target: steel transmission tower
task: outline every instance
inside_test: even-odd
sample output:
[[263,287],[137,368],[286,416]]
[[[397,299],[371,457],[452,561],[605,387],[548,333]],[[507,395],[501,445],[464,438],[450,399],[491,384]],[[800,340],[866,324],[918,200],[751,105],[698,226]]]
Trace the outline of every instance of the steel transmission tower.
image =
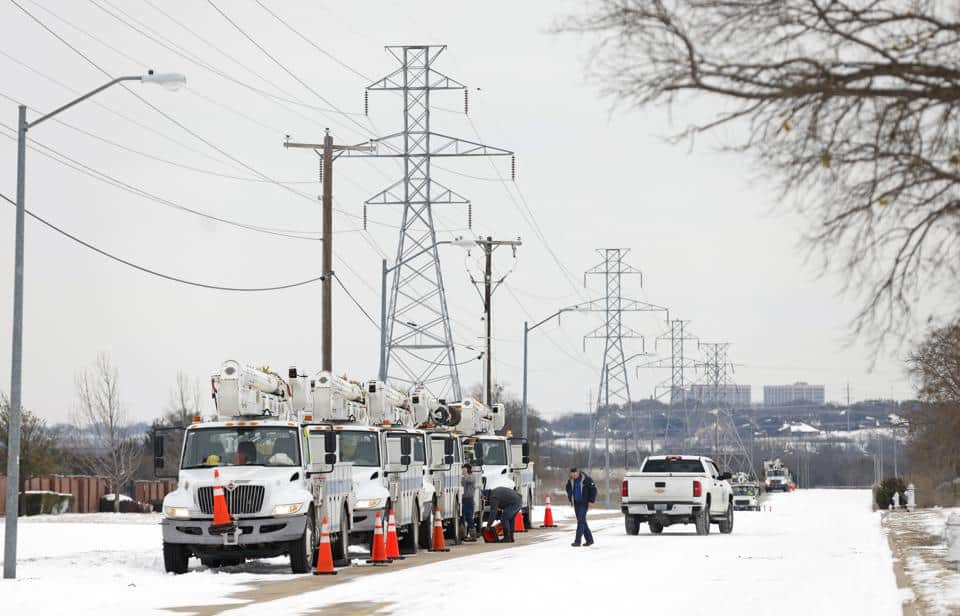
[[735,419],[734,406],[727,396],[730,386],[730,376],[734,367],[728,360],[729,343],[704,343],[700,345],[704,353],[704,361],[700,364],[705,373],[705,380],[709,394],[704,402],[711,407],[710,413],[714,415],[713,422],[713,457],[722,471],[745,472],[751,476],[756,477],[752,456],[741,438]]
[[439,397],[461,399],[461,389],[438,251],[433,207],[439,205],[470,205],[468,200],[435,180],[431,174],[431,159],[435,157],[480,156],[513,156],[511,151],[431,132],[431,94],[436,91],[463,90],[466,113],[467,87],[437,71],[433,65],[446,45],[412,45],[408,46],[387,46],[386,50],[401,64],[397,69],[367,87],[367,91],[391,91],[401,93],[403,98],[403,127],[401,131],[372,140],[374,153],[344,152],[345,157],[399,158],[403,164],[403,178],[366,201],[364,207],[365,222],[367,206],[402,205],[403,212],[384,335],[385,365],[389,380],[404,387],[424,385]]
[[688,332],[689,320],[673,319],[669,323],[669,330],[657,337],[655,341],[655,349],[661,342],[670,344],[670,357],[658,359],[637,366],[638,373],[640,369],[669,368],[670,372],[669,379],[658,384],[655,388],[655,397],[659,398],[665,394],[656,392],[661,391],[669,395],[670,405],[667,414],[667,423],[664,436],[665,446],[668,441],[670,425],[670,412],[675,408],[682,408],[685,433],[684,437],[689,438],[691,434],[686,374],[690,371],[696,369],[697,363],[694,358],[688,356],[686,352],[686,341],[699,341],[698,337]]
[[597,434],[602,432],[605,439],[606,494],[609,499],[609,449],[611,404],[619,404],[630,416],[635,455],[638,466],[640,461],[639,430],[636,410],[632,408],[627,368],[628,358],[624,355],[623,339],[643,339],[642,335],[622,323],[623,312],[641,312],[664,311],[669,321],[669,311],[663,307],[623,297],[622,291],[623,275],[640,275],[642,284],[642,272],[622,260],[630,249],[609,248],[596,251],[603,257],[603,261],[585,272],[584,279],[592,275],[602,276],[605,284],[605,297],[577,306],[578,311],[595,311],[604,313],[604,322],[602,326],[584,336],[584,348],[588,339],[604,340],[604,352],[597,398],[597,410],[594,415],[590,448],[588,455],[588,468],[592,470],[593,452]]

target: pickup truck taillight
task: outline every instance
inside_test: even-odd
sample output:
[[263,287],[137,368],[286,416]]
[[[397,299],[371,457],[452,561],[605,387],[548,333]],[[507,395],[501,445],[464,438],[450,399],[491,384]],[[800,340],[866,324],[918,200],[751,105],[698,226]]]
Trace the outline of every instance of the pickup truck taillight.
[[628,481],[623,479],[622,484],[621,493],[622,497],[627,497],[628,495]]
[[702,494],[702,485],[700,481],[695,480],[693,483],[693,497],[700,497]]

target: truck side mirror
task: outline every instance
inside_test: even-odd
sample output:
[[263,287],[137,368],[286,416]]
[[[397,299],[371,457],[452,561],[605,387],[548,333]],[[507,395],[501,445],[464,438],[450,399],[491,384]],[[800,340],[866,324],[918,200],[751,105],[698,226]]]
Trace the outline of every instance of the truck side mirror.
[[336,462],[336,453],[329,452],[324,455],[324,463],[327,465],[334,465]]
[[530,447],[528,442],[524,442],[522,445],[522,463],[527,466],[530,462]]
[[[410,464],[409,459],[412,452],[412,439],[409,435],[405,435],[401,438],[400,445],[401,459],[401,463],[408,465]],[[404,456],[406,456],[408,462],[402,462]]]
[[154,457],[160,459],[161,459],[161,468],[162,466],[162,459],[164,456],[164,436],[155,433],[153,441],[154,447]]
[[324,433],[324,439],[323,443],[324,447],[324,451],[328,454],[335,453],[337,449],[337,435],[332,431],[328,431]]
[[[444,439],[444,456],[453,456],[454,450],[454,441],[452,438]],[[452,463],[452,459],[451,462],[444,462],[447,463]]]
[[401,454],[400,461],[400,465],[403,466],[409,466],[411,463],[411,456],[408,452],[407,454]]
[[443,457],[443,464],[447,466],[452,466],[454,460],[454,456],[451,454],[445,454]]
[[732,478],[732,474],[729,472],[725,472],[720,474],[719,479],[722,480],[729,480]]

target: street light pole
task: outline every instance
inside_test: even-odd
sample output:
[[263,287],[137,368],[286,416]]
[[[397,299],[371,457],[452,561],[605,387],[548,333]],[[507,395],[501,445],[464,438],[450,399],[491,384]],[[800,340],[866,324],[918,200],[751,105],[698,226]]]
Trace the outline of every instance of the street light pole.
[[137,81],[159,85],[172,89],[177,89],[186,83],[185,76],[178,74],[157,74],[152,71],[145,75],[117,77],[103,85],[41,116],[32,122],[26,120],[27,107],[21,104],[18,108],[17,191],[16,206],[14,272],[14,296],[12,338],[10,399],[8,430],[7,474],[4,543],[4,579],[16,578],[16,562],[19,503],[22,384],[23,316],[23,274],[24,270],[26,137],[29,129],[70,108],[112,86],[125,81]]

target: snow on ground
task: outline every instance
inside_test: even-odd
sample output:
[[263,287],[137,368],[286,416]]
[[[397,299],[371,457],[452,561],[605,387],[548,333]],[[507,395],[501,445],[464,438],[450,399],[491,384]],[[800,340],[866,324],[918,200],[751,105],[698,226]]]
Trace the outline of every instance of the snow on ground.
[[[32,516],[21,518],[18,527],[18,564],[16,580],[0,580],[0,614],[61,614],[82,615],[126,612],[140,614],[161,613],[157,607],[220,602],[225,595],[238,590],[245,584],[287,576],[208,571],[193,560],[195,571],[182,576],[167,575],[163,569],[160,514],[124,514],[99,513]],[[289,572],[286,562],[275,559],[273,569]],[[268,569],[271,561],[251,565],[250,571]]]
[[[649,613],[770,613],[773,605],[777,614],[900,614],[901,595],[895,584],[890,553],[880,526],[880,514],[871,512],[869,491],[802,491],[768,496],[769,512],[737,512],[734,534],[697,537],[690,526],[675,526],[656,537],[643,529],[640,536],[625,536],[621,515],[593,522],[597,544],[589,548],[570,548],[572,512],[568,506],[554,506],[554,515],[565,531],[520,548],[471,554],[468,547],[454,551],[457,558],[403,570],[382,570],[323,589],[235,607],[229,615],[302,614],[343,602],[382,603],[383,614],[431,614],[439,607],[475,606],[477,598],[496,588],[496,604],[531,613],[621,613],[627,600]],[[72,613],[165,613],[162,607],[237,602],[226,598],[237,591],[292,579],[285,558],[257,561],[219,571],[207,570],[193,560],[191,572],[182,576],[164,575],[158,515],[70,514],[21,519],[19,580],[0,580],[3,613]],[[537,509],[534,520],[542,522],[542,508]]]
[[431,614],[439,607],[476,605],[476,599],[495,588],[496,603],[518,613],[621,613],[628,604],[646,613],[738,613],[900,615],[902,595],[897,591],[889,550],[880,527],[880,515],[871,512],[869,491],[806,491],[773,495],[767,500],[773,512],[738,512],[733,535],[695,536],[690,526],[671,527],[658,537],[643,530],[640,536],[625,536],[621,517],[595,522],[596,546],[571,548],[569,532],[520,549],[490,552],[469,557],[360,578],[325,589],[230,610],[229,616],[261,616],[265,613],[299,614],[344,602],[385,602],[381,614]]
[[960,574],[956,566],[945,561],[946,549],[944,531],[947,518],[959,509],[918,509],[913,512],[900,511],[888,512],[884,518],[884,524],[892,533],[904,570],[908,577],[917,602],[924,614],[960,614]]

